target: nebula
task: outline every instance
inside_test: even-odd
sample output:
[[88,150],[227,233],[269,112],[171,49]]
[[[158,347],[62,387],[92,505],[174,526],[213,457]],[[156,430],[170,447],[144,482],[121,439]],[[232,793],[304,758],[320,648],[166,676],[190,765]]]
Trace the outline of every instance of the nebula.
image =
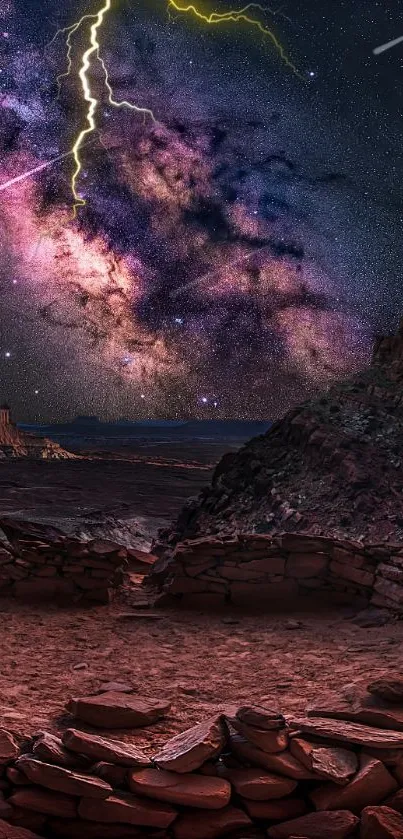
[[[217,78],[221,56],[201,58],[203,45],[191,41],[194,58],[187,59],[182,21],[166,45],[167,20],[115,20],[105,57],[113,96],[152,108],[156,123],[112,107],[102,90],[102,66],[92,70],[91,84],[99,97],[97,132],[81,150],[80,194],[85,202],[73,217],[72,162],[67,155],[83,117],[73,69],[57,100],[56,77],[66,63],[59,49],[41,47],[12,30],[16,12],[10,5],[2,14],[2,25],[8,24],[9,77],[0,102],[1,182],[11,182],[2,194],[0,267],[3,298],[1,351],[10,353],[4,375],[5,385],[25,418],[54,418],[74,413],[95,412],[107,418],[130,416],[271,418],[279,415],[294,402],[367,364],[374,330],[393,314],[375,280],[382,269],[391,216],[388,209],[362,196],[362,188],[349,166],[342,170],[336,153],[316,156],[319,131],[330,142],[329,116],[317,130],[299,79],[284,81],[281,69],[273,91],[259,90],[251,109],[246,103],[258,80],[256,69],[248,74],[234,104],[231,96],[240,76],[210,86],[213,68]],[[17,178],[55,157],[62,159],[22,181]],[[185,64],[201,61],[194,78],[185,77]],[[305,124],[312,127],[312,149],[306,149]],[[230,54],[230,64],[235,73],[238,57]],[[172,57],[176,56],[176,85],[173,81]],[[304,103],[299,116],[295,97]],[[292,119],[298,128],[287,136]],[[34,390],[41,394],[40,404],[33,399]],[[371,246],[376,228],[378,248]]]

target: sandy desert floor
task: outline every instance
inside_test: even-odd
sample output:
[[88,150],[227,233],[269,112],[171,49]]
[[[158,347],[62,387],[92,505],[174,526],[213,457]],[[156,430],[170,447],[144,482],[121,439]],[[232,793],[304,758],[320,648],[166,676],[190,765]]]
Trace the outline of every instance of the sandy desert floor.
[[[65,702],[73,696],[97,693],[104,682],[117,680],[132,685],[135,692],[145,695],[170,697],[172,709],[168,719],[146,730],[108,733],[152,750],[172,735],[201,720],[216,710],[241,703],[262,703],[292,714],[303,711],[307,702],[330,690],[336,690],[356,680],[370,680],[387,671],[394,674],[403,672],[403,623],[389,624],[380,628],[363,629],[354,624],[346,613],[330,612],[318,615],[298,614],[247,616],[232,611],[230,618],[235,622],[227,624],[228,614],[207,615],[199,612],[161,611],[157,620],[146,616],[122,620],[121,613],[129,610],[127,604],[120,602],[86,611],[23,606],[0,601],[1,671],[0,712],[1,725],[23,735],[42,730],[62,731],[71,721],[64,711]],[[302,622],[298,628],[287,628],[289,619]]]

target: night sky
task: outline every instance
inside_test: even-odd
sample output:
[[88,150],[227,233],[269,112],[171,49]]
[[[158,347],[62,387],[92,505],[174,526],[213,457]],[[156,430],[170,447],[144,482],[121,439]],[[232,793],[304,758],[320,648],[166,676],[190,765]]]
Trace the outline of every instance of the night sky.
[[[375,57],[372,50],[403,34],[402,0],[289,0],[278,12],[251,8],[247,14],[272,30],[296,72],[284,61],[270,38],[245,22],[207,25],[192,13],[169,9],[166,0],[113,0],[97,35],[115,101],[152,110],[155,119],[110,104],[102,66],[94,51],[86,77],[95,102],[95,130],[86,136],[79,152],[81,168],[75,185],[81,200],[73,218],[72,175],[76,165],[72,154],[15,183],[11,180],[71,150],[85,126],[87,110],[79,74],[95,18],[84,21],[71,38],[71,71],[58,88],[57,77],[67,71],[66,36],[56,31],[100,10],[106,0],[0,0],[0,399],[8,399],[18,420],[58,420],[85,413],[108,418],[181,417],[269,419],[281,415],[289,406],[368,364],[374,332],[393,330],[403,309],[403,43]],[[223,13],[243,6],[220,0],[213,6],[197,0],[198,11]]]

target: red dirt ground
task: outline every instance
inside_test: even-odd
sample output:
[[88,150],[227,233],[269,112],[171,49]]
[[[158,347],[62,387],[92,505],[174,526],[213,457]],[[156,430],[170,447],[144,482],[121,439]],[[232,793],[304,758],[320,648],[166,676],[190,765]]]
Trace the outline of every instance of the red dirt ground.
[[[337,690],[356,680],[370,681],[387,672],[403,673],[403,623],[392,623],[379,628],[362,629],[338,611],[319,615],[298,614],[246,616],[233,612],[234,624],[226,624],[227,617],[184,611],[173,612],[160,610],[161,618],[139,617],[128,620],[119,619],[119,614],[129,609],[126,604],[118,603],[85,611],[36,607],[0,601],[1,665],[0,725],[21,734],[30,734],[42,730],[60,731],[72,722],[63,709],[69,697],[97,692],[104,681],[116,680],[130,683],[136,692],[151,696],[162,695],[172,699],[172,711],[167,719],[144,731],[109,732],[112,736],[134,742],[152,750],[170,736],[201,720],[216,710],[233,704],[260,703],[271,705],[286,713],[301,712],[307,702],[331,689]],[[302,621],[298,629],[287,629],[288,619]]]

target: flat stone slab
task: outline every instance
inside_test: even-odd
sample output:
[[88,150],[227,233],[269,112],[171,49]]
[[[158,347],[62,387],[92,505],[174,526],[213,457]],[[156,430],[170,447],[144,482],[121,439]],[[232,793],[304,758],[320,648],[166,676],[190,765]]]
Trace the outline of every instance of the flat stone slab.
[[268,835],[271,839],[291,839],[291,837],[309,837],[309,839],[347,839],[355,830],[359,823],[359,819],[350,812],[345,810],[333,811],[315,813],[311,813],[269,828]]
[[219,811],[211,812],[200,810],[195,810],[194,812],[181,814],[173,826],[173,834],[176,839],[214,839],[241,829],[250,827],[252,823],[248,815],[243,810],[230,806]]
[[290,748],[291,754],[313,772],[325,779],[330,780],[337,784],[343,785],[348,783],[358,769],[358,760],[357,756],[354,752],[341,748],[321,745],[307,741],[302,738],[295,737],[290,740]]
[[146,726],[156,722],[166,716],[170,709],[170,702],[163,699],[152,699],[124,693],[111,692],[87,697],[70,699],[65,708],[76,718],[97,728],[115,729],[120,728],[129,728]]
[[387,806],[369,806],[362,811],[361,816],[360,839],[403,839],[403,816]]
[[336,702],[324,703],[317,702],[313,705],[308,707],[307,712],[308,717],[314,717],[338,719],[355,722],[390,730],[403,731],[403,707],[390,707],[377,696],[365,695],[354,698],[351,702],[341,697]]
[[285,721],[283,715],[261,706],[241,706],[236,713],[236,717],[239,721],[248,725],[255,726],[260,729],[269,730],[274,730],[282,728],[285,726]]
[[76,818],[77,814],[77,799],[63,793],[52,791],[35,786],[29,786],[18,789],[9,797],[8,802],[16,807],[62,818]]
[[129,772],[129,787],[131,791],[139,795],[162,801],[167,801],[173,804],[212,810],[224,808],[229,802],[231,795],[231,784],[223,778],[211,776],[192,774],[181,774],[160,769],[147,768]]
[[45,763],[29,757],[23,756],[16,761],[16,768],[22,772],[32,783],[42,786],[55,791],[77,796],[83,796],[100,799],[107,798],[113,791],[111,785],[99,778],[89,775],[84,775],[68,769]]
[[364,747],[385,748],[394,748],[403,749],[403,733],[394,731],[376,728],[361,724],[342,720],[327,718],[305,718],[297,720],[293,720],[289,722],[290,728],[316,737],[351,743]]
[[177,812],[171,805],[139,798],[129,793],[115,793],[107,799],[96,801],[90,798],[82,798],[78,807],[78,813],[81,818],[100,822],[129,824],[144,827],[153,827],[167,829],[177,816]]
[[124,743],[111,739],[107,739],[97,735],[88,734],[71,728],[64,733],[62,740],[64,746],[71,751],[75,753],[87,756],[95,761],[103,761],[113,763],[125,767],[147,766],[151,763],[147,756],[133,745]]
[[285,728],[279,728],[271,730],[263,729],[245,723],[236,718],[226,717],[227,722],[239,733],[243,736],[250,742],[254,744],[264,751],[270,753],[276,753],[284,751],[287,747],[288,743],[288,734]]
[[35,740],[32,747],[32,752],[38,760],[41,760],[47,763],[53,763],[68,768],[75,768],[86,761],[82,759],[76,754],[73,754],[67,750],[63,744],[62,740],[58,737],[47,732],[42,732]]
[[276,821],[282,822],[302,816],[307,812],[308,808],[304,799],[295,797],[287,797],[287,798],[269,801],[255,801],[248,799],[243,799],[243,805],[253,820]]
[[231,783],[234,789],[241,797],[255,801],[267,801],[289,795],[294,791],[297,786],[297,781],[293,780],[270,773],[260,769],[250,768],[243,769],[231,769],[226,772],[226,776]]
[[226,741],[226,736],[222,714],[195,726],[169,740],[153,758],[153,762],[161,768],[181,773],[191,772],[201,767],[203,763],[219,755],[223,749]]
[[240,735],[235,735],[230,737],[230,745],[232,753],[242,762],[251,764],[265,769],[272,773],[296,780],[317,780],[319,777],[310,771],[292,755],[290,751],[286,750],[278,754],[271,754],[264,752],[256,746],[248,741]]

